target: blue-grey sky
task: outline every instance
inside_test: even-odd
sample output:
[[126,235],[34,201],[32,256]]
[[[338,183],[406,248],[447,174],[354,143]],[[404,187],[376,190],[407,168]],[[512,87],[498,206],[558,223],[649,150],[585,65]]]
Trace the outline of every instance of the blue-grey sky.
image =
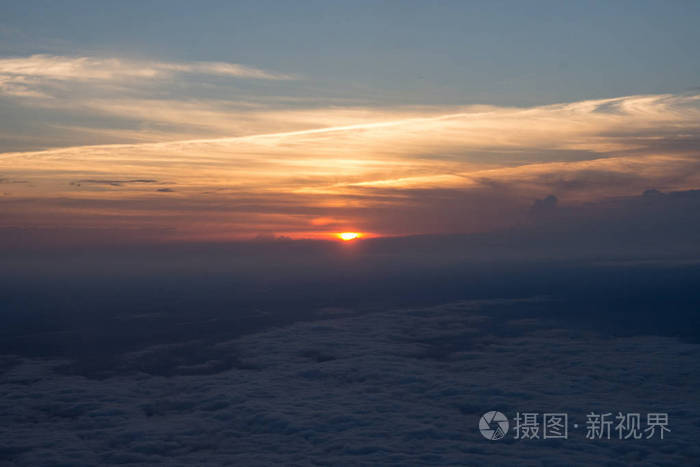
[[412,104],[471,104],[528,105],[646,93],[683,92],[700,86],[700,60],[696,57],[700,38],[700,3],[695,1],[601,1],[571,2],[549,1],[516,2],[414,1],[318,1],[291,2],[259,1],[136,1],[104,2],[84,1],[2,2],[0,54],[9,56],[37,54],[113,56],[178,61],[226,61],[305,76],[305,85],[294,87],[294,93]]

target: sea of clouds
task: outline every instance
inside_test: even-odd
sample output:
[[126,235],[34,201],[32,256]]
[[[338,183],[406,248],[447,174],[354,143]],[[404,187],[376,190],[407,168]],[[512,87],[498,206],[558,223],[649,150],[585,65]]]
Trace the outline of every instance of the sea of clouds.
[[[406,308],[360,314],[346,309],[327,309],[319,320],[280,327],[228,341],[155,346],[124,355],[112,376],[96,379],[67,371],[70,361],[4,356],[0,362],[0,466],[87,465],[696,465],[700,455],[700,371],[700,346],[672,338],[648,336],[612,337],[581,330],[563,329],[542,318],[523,318],[512,311],[538,305],[542,299],[459,302],[424,308]],[[568,412],[570,439],[514,440],[512,430],[505,439],[490,442],[477,431],[479,417],[488,410],[500,410],[512,419],[517,412]],[[663,440],[586,440],[585,416],[592,412],[668,412],[670,431]],[[196,360],[185,357],[196,351]]]

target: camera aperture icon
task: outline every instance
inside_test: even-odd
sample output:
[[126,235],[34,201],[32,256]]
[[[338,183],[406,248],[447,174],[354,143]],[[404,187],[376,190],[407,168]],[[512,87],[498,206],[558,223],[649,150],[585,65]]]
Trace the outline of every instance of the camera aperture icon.
[[481,416],[479,423],[479,429],[481,433],[486,439],[493,440],[498,440],[504,438],[509,429],[509,423],[507,418],[503,413],[496,411],[489,411]]

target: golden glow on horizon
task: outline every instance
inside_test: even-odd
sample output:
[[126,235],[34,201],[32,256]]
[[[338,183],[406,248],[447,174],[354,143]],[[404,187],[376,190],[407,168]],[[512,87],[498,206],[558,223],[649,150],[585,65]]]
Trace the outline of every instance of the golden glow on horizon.
[[362,234],[357,232],[343,232],[337,234],[338,238],[339,238],[344,241],[349,241],[354,240],[359,238],[363,235]]
[[[637,194],[654,185],[666,190],[682,190],[700,186],[700,164],[691,144],[670,144],[700,134],[700,96],[655,95],[626,97],[525,108],[489,107],[467,108],[319,108],[290,111],[249,111],[263,133],[251,136],[130,144],[90,145],[0,154],[0,228],[13,232],[60,232],[70,239],[84,230],[86,238],[118,231],[124,238],[199,241],[277,237],[347,241],[378,236],[473,231],[503,227],[510,218],[495,213],[509,205],[513,214],[526,212],[529,201],[554,193],[568,203]],[[178,113],[162,118],[174,123],[185,117],[191,122],[193,110],[185,103]],[[131,102],[123,101],[119,111],[132,112]],[[349,226],[361,227],[365,232],[340,232]],[[234,121],[216,113],[215,122]],[[195,119],[205,119],[206,111]]]

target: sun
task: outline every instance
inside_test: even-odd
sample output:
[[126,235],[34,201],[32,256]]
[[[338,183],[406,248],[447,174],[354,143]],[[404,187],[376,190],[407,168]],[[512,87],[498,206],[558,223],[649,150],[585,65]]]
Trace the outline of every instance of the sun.
[[359,238],[363,235],[362,234],[357,232],[343,232],[337,234],[337,237],[344,241],[349,241],[354,240]]

